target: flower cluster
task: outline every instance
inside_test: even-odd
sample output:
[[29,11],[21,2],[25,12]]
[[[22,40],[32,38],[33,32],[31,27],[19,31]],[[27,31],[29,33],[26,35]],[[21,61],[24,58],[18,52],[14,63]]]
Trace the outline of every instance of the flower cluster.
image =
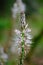
[[[13,35],[11,39],[11,44],[12,42],[11,48],[11,52],[18,55],[19,57],[20,55],[20,63],[18,64],[23,65],[24,57],[28,52],[29,52],[30,48],[32,42],[31,41],[32,37],[30,33],[32,31],[30,30],[32,29],[28,28],[28,24],[26,24],[25,17],[25,12],[24,14],[25,10],[25,6],[26,7],[24,3],[22,3],[22,0],[16,0],[16,3],[15,3],[13,8],[12,9],[13,14],[12,12],[13,16],[13,18],[16,18],[18,13],[19,15],[20,13],[19,18],[20,16],[19,20],[20,18],[20,24],[21,22],[20,27],[21,25],[21,30],[15,29],[13,31]],[[16,33],[16,34],[15,35],[15,33]]]
[[[21,47],[22,49],[21,44],[24,40],[24,46],[23,44],[25,51],[25,55],[30,48],[31,42],[32,44],[31,40],[32,38],[30,34],[31,30],[31,29],[28,28],[28,25],[26,25],[26,27],[22,32],[19,30],[15,30],[16,35],[17,33],[18,38],[16,40],[16,44],[18,44],[18,50],[19,48],[18,52],[22,52],[21,51]],[[20,54],[21,53],[19,53],[19,54]]]
[[[4,53],[4,48],[0,46],[0,62],[4,61],[2,62],[7,62],[8,58],[8,54]],[[0,63],[2,64],[4,63]],[[2,60],[3,61],[1,61],[1,60]]]
[[[11,50],[14,54],[16,51],[17,51],[19,55],[23,52],[20,51],[22,50],[22,46],[24,47],[24,51],[26,56],[27,51],[28,53],[32,42],[31,41],[32,37],[30,33],[32,31],[30,30],[32,29],[28,28],[28,24],[26,24],[25,19],[25,14],[23,12],[21,15],[21,31],[17,29],[14,30],[15,34],[16,32],[16,37],[14,38],[13,39],[14,44],[12,45]],[[22,45],[22,43],[24,40],[24,44]],[[16,48],[17,48],[17,49],[16,50]]]
[[12,12],[13,16],[12,14],[13,18],[16,18],[18,16],[16,15],[22,12],[22,11],[26,12],[25,11],[26,6],[25,5],[22,1],[23,0],[16,0],[16,2],[14,4],[12,10],[11,8]]

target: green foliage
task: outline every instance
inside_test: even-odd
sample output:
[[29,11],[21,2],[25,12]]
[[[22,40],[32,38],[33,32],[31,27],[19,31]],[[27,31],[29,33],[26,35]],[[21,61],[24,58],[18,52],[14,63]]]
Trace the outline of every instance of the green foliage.
[[36,1],[40,4],[43,4],[43,0],[38,0]]
[[9,18],[0,18],[0,41],[3,39],[5,39],[6,35],[4,32],[5,31],[10,31],[11,25],[12,27],[11,22]]

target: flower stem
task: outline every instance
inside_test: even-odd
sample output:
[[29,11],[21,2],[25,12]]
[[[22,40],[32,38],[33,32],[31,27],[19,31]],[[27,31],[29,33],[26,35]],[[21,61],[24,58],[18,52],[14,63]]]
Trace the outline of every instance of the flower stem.
[[[22,48],[22,49],[20,61],[20,65],[23,65],[24,59],[24,39],[22,41],[22,46],[21,44]],[[22,32],[22,38],[24,38],[24,35]]]
[[21,65],[25,64],[24,63],[24,54],[25,56],[24,52],[25,54],[24,49],[24,43],[25,45],[24,39],[24,35],[23,31],[24,29],[24,25],[25,19],[24,12],[22,12],[21,15],[21,30],[22,34],[21,39],[22,37],[21,48],[22,48],[21,53],[20,64]]

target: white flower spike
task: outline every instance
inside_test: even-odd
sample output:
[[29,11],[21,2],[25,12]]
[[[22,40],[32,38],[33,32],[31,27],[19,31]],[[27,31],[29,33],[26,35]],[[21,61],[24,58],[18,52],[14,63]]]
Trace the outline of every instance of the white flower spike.
[[[15,41],[11,42],[14,44],[11,46],[11,49],[12,53],[16,53],[16,51],[19,57],[21,54],[23,55],[21,59],[22,60],[23,60],[25,55],[29,52],[30,48],[30,47],[32,43],[31,41],[32,37],[30,34],[31,30],[32,29],[28,28],[28,24],[26,24],[24,11],[21,15],[21,21],[20,19],[21,23],[21,31],[17,29],[15,29],[16,37],[14,39],[14,37],[11,39]],[[23,62],[22,61],[22,63],[23,63]]]
[[[16,2],[13,7],[12,9],[13,17],[16,18],[17,14],[21,14],[20,17],[21,26],[21,30],[15,29],[14,33],[15,32],[14,34],[16,33],[16,37],[12,37],[12,41],[13,45],[11,47],[11,51],[12,49],[15,54],[15,48],[19,57],[21,55],[20,61],[20,65],[23,65],[24,57],[29,51],[30,47],[32,43],[31,40],[32,38],[30,34],[31,33],[31,29],[29,27],[28,29],[28,24],[26,24],[25,15],[24,11],[25,13],[25,4],[21,2],[23,1],[21,0],[16,0]],[[13,36],[14,36],[14,35],[13,35]]]

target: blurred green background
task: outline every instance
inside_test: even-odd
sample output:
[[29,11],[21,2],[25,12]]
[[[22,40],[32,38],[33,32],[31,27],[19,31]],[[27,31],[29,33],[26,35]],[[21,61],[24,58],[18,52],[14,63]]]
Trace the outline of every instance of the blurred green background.
[[[43,65],[43,0],[23,0],[23,1],[26,5],[26,13],[25,11],[26,15],[26,21],[28,22],[30,29],[31,27],[32,32],[31,33],[33,37],[32,41],[33,41],[32,47],[31,48],[29,54],[28,53],[26,57],[26,61],[25,65]],[[12,26],[12,20],[13,22],[12,17],[11,9],[13,5],[16,0],[0,0],[0,44],[3,45],[7,43],[7,41],[9,38],[11,32]],[[13,63],[11,62],[9,62],[8,65],[11,64],[9,65],[13,65]],[[14,22],[16,23],[18,22]],[[16,24],[16,25],[17,25],[18,24]],[[29,62],[28,63],[28,61],[29,61]]]

